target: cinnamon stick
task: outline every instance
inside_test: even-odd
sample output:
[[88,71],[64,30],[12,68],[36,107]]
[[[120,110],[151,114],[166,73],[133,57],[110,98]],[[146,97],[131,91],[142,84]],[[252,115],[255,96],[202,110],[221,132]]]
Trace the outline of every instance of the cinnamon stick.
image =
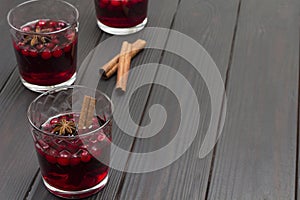
[[92,97],[88,96],[84,96],[84,98],[81,109],[78,126],[78,129],[83,129],[88,127],[92,124],[94,113],[96,103],[96,99]]
[[[119,66],[118,61],[119,63],[120,54],[118,54],[111,60],[103,66],[100,70],[100,74],[102,74],[103,78],[106,79],[110,78],[117,70]],[[132,43],[132,49],[130,52],[130,57],[132,58],[140,52],[146,45],[146,41],[141,39],[139,39]]]
[[119,59],[119,65],[117,73],[117,78],[116,89],[124,92],[126,91],[126,87],[128,78],[128,73],[130,68],[131,58],[130,52],[131,52],[132,47],[131,47],[132,45],[126,41],[124,41],[122,45],[122,46]]

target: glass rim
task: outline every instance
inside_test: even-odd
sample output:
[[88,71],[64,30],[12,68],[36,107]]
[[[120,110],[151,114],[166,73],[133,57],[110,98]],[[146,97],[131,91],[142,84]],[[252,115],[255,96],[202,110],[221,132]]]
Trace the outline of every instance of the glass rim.
[[71,8],[75,10],[76,15],[74,21],[70,23],[64,28],[60,30],[45,33],[27,32],[26,32],[15,26],[10,22],[10,17],[13,11],[17,10],[16,9],[21,7],[30,3],[39,2],[41,2],[41,0],[30,0],[19,4],[11,9],[9,11],[7,15],[7,21],[9,26],[16,31],[25,34],[43,35],[47,35],[56,34],[65,31],[72,27],[74,25],[76,25],[77,27],[79,16],[79,12],[77,8],[73,5],[70,3],[63,0],[51,0],[53,1],[60,2],[66,5],[71,7]]
[[[113,112],[114,112],[114,108],[113,104],[111,100],[106,94],[99,90],[95,88],[91,88],[81,85],[72,85],[70,86],[64,86],[49,90],[39,95],[32,101],[28,107],[27,112],[27,118],[31,126],[32,127],[36,130],[44,134],[45,135],[58,138],[65,139],[73,139],[87,136],[93,134],[98,131],[106,127],[112,120]],[[106,100],[110,103],[112,112],[109,114],[107,119],[106,119],[104,124],[96,129],[83,134],[72,136],[55,135],[55,134],[44,131],[35,125],[32,121],[30,117],[30,111],[33,104],[34,103],[43,96],[44,96],[48,95],[52,93],[56,93],[63,90],[69,89],[73,89],[76,88],[83,88],[91,90],[93,90],[98,93],[105,97]]]

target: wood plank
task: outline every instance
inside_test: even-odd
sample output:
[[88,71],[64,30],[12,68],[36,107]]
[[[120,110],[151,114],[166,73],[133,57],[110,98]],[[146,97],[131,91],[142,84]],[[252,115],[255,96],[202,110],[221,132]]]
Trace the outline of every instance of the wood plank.
[[[176,70],[181,74],[189,81],[195,92],[199,101],[201,117],[199,121],[199,128],[196,136],[190,148],[176,161],[170,165],[157,171],[147,173],[135,174],[128,173],[125,177],[123,186],[119,199],[204,199],[206,192],[211,164],[212,157],[212,153],[203,159],[198,158],[200,148],[207,130],[210,117],[210,99],[208,91],[204,81],[199,73],[184,59],[169,53],[165,53],[161,62],[163,64],[171,67]],[[228,1],[210,1],[188,0],[181,0],[174,22],[172,29],[174,29],[188,35],[199,43],[209,52],[216,63],[223,78],[225,79],[231,48],[239,2],[234,0]],[[144,139],[136,139],[134,146],[133,152],[151,152],[159,149],[165,146],[174,138],[179,126],[181,116],[179,103],[174,94],[167,89],[161,86],[153,86],[142,123],[144,125],[150,123],[148,112],[150,107],[155,104],[160,104],[165,108],[168,115],[166,123],[161,131],[156,135],[150,138]],[[161,67],[157,74],[156,81],[163,80],[172,85],[178,84],[173,78],[173,74],[165,75],[160,75],[163,71]],[[189,94],[186,87],[182,86],[182,92],[176,95],[180,96],[186,100],[180,103],[187,105],[190,103]],[[167,43],[173,48],[182,49],[185,43],[180,40],[175,44],[174,40]],[[150,163],[143,161],[133,160],[134,164],[142,167]],[[197,64],[201,64],[202,60],[197,58],[200,56],[195,54],[192,60],[197,60]],[[191,120],[193,120],[194,108],[189,106]],[[179,145],[175,151],[181,151],[182,145]],[[153,116],[157,116],[158,112],[154,112]],[[171,151],[170,154],[166,159],[173,155]],[[144,134],[141,130],[138,134]]]
[[293,0],[280,0],[276,1],[266,0],[254,0],[252,1],[242,1],[237,33],[234,50],[232,65],[230,71],[227,91],[228,105],[226,122],[222,136],[217,148],[208,199],[226,199],[230,200],[241,199],[245,200],[260,199],[295,199],[297,123],[299,56],[299,1]]
[[[78,84],[100,89],[111,97],[116,79],[116,76],[107,81],[101,80],[98,73],[100,66],[106,62],[117,53],[119,52],[119,48],[122,41],[125,40],[133,41],[140,37],[147,38],[147,41],[152,43],[156,40],[156,36],[147,34],[142,31],[139,33],[127,36],[116,36],[114,40],[110,40],[107,44],[97,47],[87,55],[80,67],[79,72],[79,76],[76,82]],[[162,2],[156,0],[149,3],[149,22],[147,26],[170,27],[175,12],[176,12],[178,1],[170,0]],[[123,187],[122,182],[123,172],[112,169],[110,172],[110,179],[108,184],[101,192],[88,199],[116,199],[118,195],[119,187]],[[133,107],[131,115],[137,123],[139,123],[142,115],[142,111],[146,103],[150,89],[150,86],[136,92],[131,101],[131,107]],[[140,53],[138,57],[133,60],[132,67],[149,62],[158,62],[162,53],[161,51],[147,49]],[[113,142],[122,148],[130,150],[131,146],[133,142],[133,138],[125,134],[115,125],[113,127]],[[37,181],[33,184],[37,191],[28,196],[32,199],[37,199],[42,197],[44,199],[56,199],[45,190],[39,178]],[[99,44],[112,36],[108,34],[103,34],[99,41]],[[159,40],[161,47],[167,40],[167,34],[163,39]],[[148,76],[150,74],[140,74],[139,77]],[[84,20],[90,21],[90,17]],[[149,77],[154,79],[154,75]],[[154,68],[152,72],[156,72]],[[130,77],[130,79],[134,79],[134,77]]]
[[[2,139],[0,141],[0,158],[2,159],[0,171],[1,176],[0,183],[0,199],[23,199],[30,190],[31,185],[38,170],[38,165],[31,136],[29,132],[26,113],[29,103],[39,94],[31,92],[23,87],[19,79],[17,68],[15,68],[0,93],[0,101],[2,108],[0,112],[2,117],[0,123],[1,135]],[[93,4],[85,3],[88,1],[78,1],[78,6],[81,13],[87,12],[86,16],[80,19],[81,28],[79,34],[79,44],[78,55],[86,55],[95,45],[100,36],[98,28],[95,25],[84,19],[92,16],[88,16],[88,12],[92,14],[94,9]],[[79,64],[82,62],[82,56],[79,56],[78,60]],[[13,57],[13,54],[8,57]]]
[[24,1],[20,0],[3,0],[1,1],[0,12],[0,33],[1,37],[0,48],[0,53],[1,51],[0,58],[1,61],[0,66],[0,89],[4,86],[7,80],[13,71],[15,67],[16,59],[15,61],[15,56],[12,44],[9,30],[9,26],[7,20],[7,15],[9,10],[20,3]]

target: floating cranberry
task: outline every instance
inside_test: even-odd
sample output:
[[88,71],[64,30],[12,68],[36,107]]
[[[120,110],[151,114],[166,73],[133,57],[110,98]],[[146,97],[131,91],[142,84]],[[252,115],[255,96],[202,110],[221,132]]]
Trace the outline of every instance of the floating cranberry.
[[70,161],[71,155],[69,151],[64,150],[59,153],[59,157],[57,159],[58,164],[63,165],[61,166],[66,166],[70,164]]
[[52,148],[50,148],[47,152],[46,156],[45,156],[48,162],[54,164],[58,161],[57,160],[56,158],[58,157],[58,151]]
[[30,49],[29,53],[31,57],[37,57],[38,55],[38,51],[35,49]]
[[59,44],[61,42],[56,38],[55,37],[52,41],[53,44]]
[[36,47],[37,50],[39,51],[43,49],[44,47],[44,45],[42,44],[37,44]]
[[76,153],[77,154],[73,154],[71,157],[70,161],[70,165],[75,166],[73,165],[78,165],[81,161],[80,154]]
[[52,49],[55,45],[54,43],[46,43],[45,45],[48,49]]
[[61,28],[65,28],[66,27],[66,23],[62,22],[58,22],[57,25],[57,26]]
[[73,41],[75,37],[75,32],[69,32],[71,33],[67,33],[65,36],[69,41]]
[[119,0],[111,0],[111,5],[114,6],[120,6],[121,5],[121,1]]
[[65,45],[63,49],[65,53],[66,52],[69,52],[71,50],[72,46],[72,44],[70,43],[66,45]]
[[25,48],[21,50],[21,53],[25,56],[29,56],[29,52],[28,48]]
[[58,123],[59,122],[58,118],[54,118],[50,120],[50,124],[53,125]]
[[55,28],[56,27],[58,23],[55,21],[49,21],[49,23],[48,23],[50,27]]
[[46,60],[51,58],[52,57],[51,52],[49,49],[46,49],[42,52],[41,57]]
[[38,27],[42,28],[46,25],[47,21],[43,20],[39,20],[36,25]]
[[125,7],[128,3],[129,5],[129,0],[123,0],[122,3]]
[[21,30],[21,31],[26,32],[30,32],[31,30],[32,29],[28,26],[24,26],[26,27],[22,27]]
[[61,49],[57,48],[55,49],[54,49],[53,53],[52,53],[54,57],[58,58],[58,57],[62,56],[63,52]]
[[84,162],[89,162],[91,160],[91,156],[88,151],[84,150],[82,150],[81,157],[81,161]]

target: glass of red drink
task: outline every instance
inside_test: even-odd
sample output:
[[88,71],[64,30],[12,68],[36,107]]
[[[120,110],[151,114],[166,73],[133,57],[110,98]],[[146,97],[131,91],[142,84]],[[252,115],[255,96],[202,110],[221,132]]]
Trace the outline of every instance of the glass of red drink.
[[22,83],[28,88],[33,91],[42,92],[58,87],[70,85],[75,82],[76,76],[78,29],[78,10],[72,5],[66,2],[59,0],[44,1],[42,0],[32,0],[23,3],[10,10],[7,17],[8,23],[10,27],[11,36],[20,75]]
[[[39,163],[44,184],[51,193],[64,198],[83,198],[91,195],[101,190],[108,183],[108,178],[110,155],[113,106],[111,100],[104,94],[98,90],[89,88],[82,86],[75,85],[54,89],[44,93],[37,97],[29,106],[27,115],[30,123],[30,127]],[[90,115],[90,123],[80,127],[82,121],[87,120],[86,115]],[[92,101],[94,106],[90,105]]]
[[97,23],[100,29],[108,33],[118,35],[124,35],[134,33],[143,29],[147,22],[147,14],[148,0],[94,0],[95,4],[96,13],[97,19]]

